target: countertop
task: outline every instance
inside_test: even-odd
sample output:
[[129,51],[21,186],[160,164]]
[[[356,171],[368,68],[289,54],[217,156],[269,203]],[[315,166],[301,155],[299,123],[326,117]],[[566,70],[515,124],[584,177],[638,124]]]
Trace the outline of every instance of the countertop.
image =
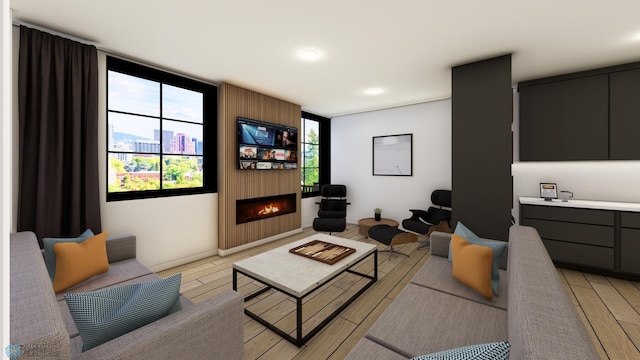
[[590,209],[613,210],[621,211],[640,212],[640,203],[622,202],[601,201],[589,200],[570,199],[566,202],[563,202],[559,199],[555,199],[551,201],[546,201],[542,198],[530,197],[519,197],[519,204],[548,206],[565,207]]

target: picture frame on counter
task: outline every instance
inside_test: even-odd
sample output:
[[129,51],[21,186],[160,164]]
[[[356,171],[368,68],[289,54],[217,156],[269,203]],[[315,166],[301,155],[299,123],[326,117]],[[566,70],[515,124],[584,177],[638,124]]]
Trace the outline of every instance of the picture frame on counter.
[[543,200],[547,201],[551,201],[558,198],[557,185],[556,183],[540,183],[540,197],[545,199]]

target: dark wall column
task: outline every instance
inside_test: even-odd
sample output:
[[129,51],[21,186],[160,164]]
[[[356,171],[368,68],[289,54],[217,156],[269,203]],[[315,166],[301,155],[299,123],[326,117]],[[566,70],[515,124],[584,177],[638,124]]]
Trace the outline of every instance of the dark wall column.
[[511,54],[499,57],[452,68],[452,210],[454,222],[461,221],[479,236],[506,241],[511,223],[512,193],[511,167],[513,156],[512,133],[511,128],[512,118]]

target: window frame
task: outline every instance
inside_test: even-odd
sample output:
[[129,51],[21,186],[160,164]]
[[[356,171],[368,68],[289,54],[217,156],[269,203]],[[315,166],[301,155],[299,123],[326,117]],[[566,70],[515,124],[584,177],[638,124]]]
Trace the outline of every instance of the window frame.
[[[107,202],[114,201],[130,200],[212,193],[217,192],[217,134],[218,112],[218,86],[188,78],[144,65],[107,55],[106,78],[106,122],[106,142],[105,151],[106,163],[105,186]],[[201,92],[203,96],[203,150],[202,154],[203,186],[195,188],[186,188],[115,192],[109,192],[109,154],[114,152],[109,150],[109,98],[108,77],[109,71],[114,71],[124,74],[164,84]],[[164,155],[171,156],[176,154],[164,153],[161,142],[159,155],[161,163]],[[170,118],[165,118],[161,116],[158,121],[175,120]]]
[[[331,156],[331,146],[330,142],[331,136],[331,119],[304,111],[302,111],[301,118],[301,155],[300,175],[302,180],[305,168],[304,159],[304,147],[306,144],[306,130],[304,126],[304,120],[318,121],[319,125],[318,127],[319,131],[318,137],[319,141],[319,165],[318,169],[319,173],[319,183],[320,187],[325,184],[329,184],[331,178],[330,174]],[[307,198],[320,196],[320,189],[309,192],[302,191],[303,183],[301,186],[301,198]]]

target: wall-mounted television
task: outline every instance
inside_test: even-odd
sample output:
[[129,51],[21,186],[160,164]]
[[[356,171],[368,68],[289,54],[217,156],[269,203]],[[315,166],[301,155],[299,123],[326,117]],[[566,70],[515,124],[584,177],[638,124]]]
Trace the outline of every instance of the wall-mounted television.
[[295,127],[275,124],[241,117],[237,117],[238,169],[243,170],[264,170],[297,169],[298,161],[298,129]]

